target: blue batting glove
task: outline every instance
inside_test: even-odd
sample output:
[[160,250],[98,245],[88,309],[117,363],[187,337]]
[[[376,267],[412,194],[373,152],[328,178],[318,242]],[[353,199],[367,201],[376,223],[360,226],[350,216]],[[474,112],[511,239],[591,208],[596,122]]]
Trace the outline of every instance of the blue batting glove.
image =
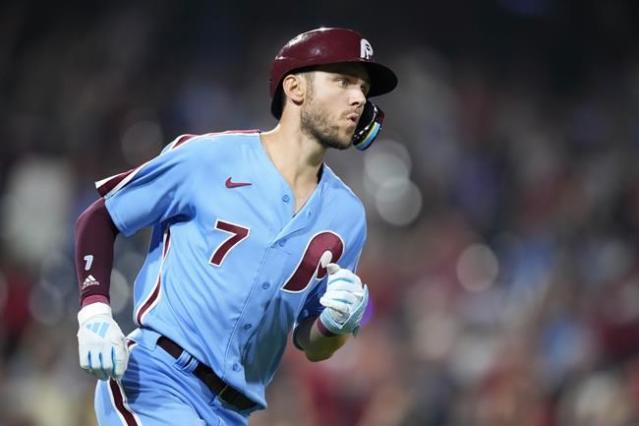
[[337,264],[331,263],[326,266],[329,275],[325,294],[321,297],[320,302],[325,308],[320,315],[320,320],[327,330],[335,334],[340,335],[352,333],[356,333],[368,303],[368,289],[366,285],[363,285],[359,277],[349,270],[340,268]]
[[79,329],[77,333],[80,367],[101,380],[107,380],[111,377],[120,380],[127,366],[129,356],[125,341],[125,337],[117,323],[113,320],[110,306],[104,303],[93,303],[83,307],[78,314]]

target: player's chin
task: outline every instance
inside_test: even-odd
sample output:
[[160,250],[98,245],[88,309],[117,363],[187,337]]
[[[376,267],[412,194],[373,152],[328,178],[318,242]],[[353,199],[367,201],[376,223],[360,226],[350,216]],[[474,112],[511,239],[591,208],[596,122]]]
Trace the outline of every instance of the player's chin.
[[320,141],[323,146],[327,148],[331,148],[339,150],[346,150],[351,146],[352,142],[352,137],[344,137],[340,136],[334,136],[330,138],[325,138]]
[[335,141],[335,145],[334,147],[340,150],[344,150],[349,149],[352,144],[352,140],[353,134],[354,133],[346,131],[343,135],[340,135],[339,139]]
[[344,128],[342,132],[340,132],[338,144],[340,145],[341,149],[348,149],[352,144],[352,142],[355,130],[355,126],[346,126],[348,127]]
[[350,148],[352,144],[350,141],[349,142],[341,145],[336,149],[340,150],[346,150]]

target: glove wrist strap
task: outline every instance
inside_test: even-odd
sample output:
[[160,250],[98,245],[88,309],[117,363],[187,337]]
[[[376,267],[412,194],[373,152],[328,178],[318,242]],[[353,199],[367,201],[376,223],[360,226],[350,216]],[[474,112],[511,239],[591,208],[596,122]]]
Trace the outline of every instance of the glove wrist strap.
[[110,306],[106,303],[96,302],[84,306],[78,313],[77,318],[80,325],[90,318],[97,315],[107,315],[112,316],[112,311]]
[[351,330],[344,330],[344,327],[333,319],[332,318],[328,310],[330,308],[326,308],[320,315],[318,322],[318,330],[325,336],[329,337],[339,335],[348,334]]
[[318,318],[317,323],[317,328],[321,335],[322,335],[326,337],[333,337],[339,335],[329,330],[322,321],[321,318]]

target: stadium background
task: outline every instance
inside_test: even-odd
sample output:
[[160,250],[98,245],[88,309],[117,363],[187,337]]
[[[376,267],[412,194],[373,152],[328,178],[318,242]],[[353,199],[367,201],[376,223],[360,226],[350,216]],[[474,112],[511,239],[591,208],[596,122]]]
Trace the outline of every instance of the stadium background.
[[[311,365],[296,350],[289,350],[269,392],[270,408],[252,419],[252,425],[406,426],[411,425],[625,426],[639,424],[639,167],[639,4],[631,1],[583,1],[517,0],[424,2],[202,1],[177,2],[2,2],[0,15],[0,425],[92,425],[93,381],[78,368],[75,342],[77,293],[72,263],[72,229],[75,218],[96,196],[90,182],[143,162],[179,134],[274,126],[268,111],[268,74],[271,57],[290,36],[320,25],[354,27],[372,42],[379,60],[392,66],[401,78],[398,90],[378,101],[388,113],[382,140],[369,152],[330,153],[329,162],[368,205],[369,239],[359,270],[372,292],[374,309],[360,335],[328,362]],[[119,240],[112,289],[114,310],[125,332],[132,329],[130,286],[144,253],[147,235],[143,233],[129,240]]]

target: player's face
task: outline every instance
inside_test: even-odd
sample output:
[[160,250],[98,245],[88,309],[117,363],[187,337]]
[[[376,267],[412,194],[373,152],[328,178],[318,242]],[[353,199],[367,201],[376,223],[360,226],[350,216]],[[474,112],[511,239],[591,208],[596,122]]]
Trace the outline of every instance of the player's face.
[[350,147],[353,135],[362,112],[370,86],[369,76],[365,68],[358,64],[337,64],[322,67],[312,72],[306,77],[307,83],[306,97],[301,109],[301,119],[302,131],[306,132],[315,138],[324,146],[342,150]]

